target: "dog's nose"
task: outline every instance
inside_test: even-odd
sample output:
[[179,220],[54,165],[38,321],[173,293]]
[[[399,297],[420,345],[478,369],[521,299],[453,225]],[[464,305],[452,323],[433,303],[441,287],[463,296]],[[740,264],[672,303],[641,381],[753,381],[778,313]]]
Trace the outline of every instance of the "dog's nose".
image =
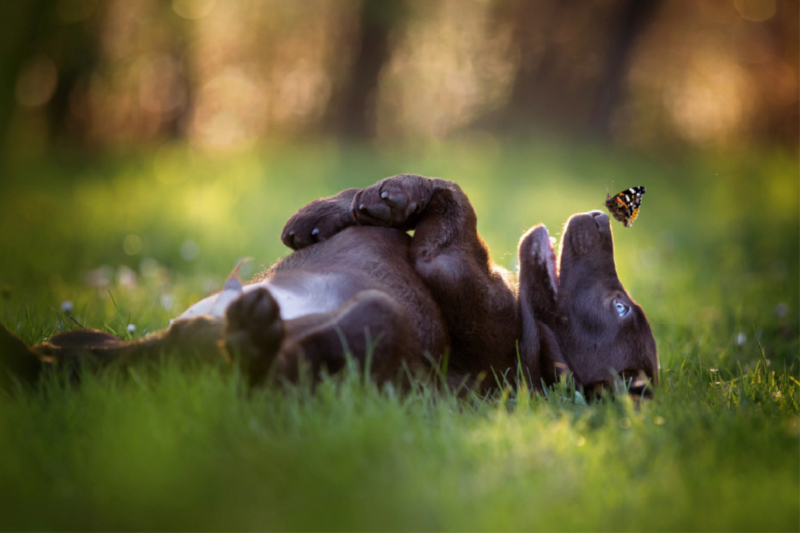
[[599,229],[603,229],[608,227],[609,223],[609,219],[607,215],[603,212],[598,210],[594,210],[587,213],[588,215],[592,216],[594,221]]

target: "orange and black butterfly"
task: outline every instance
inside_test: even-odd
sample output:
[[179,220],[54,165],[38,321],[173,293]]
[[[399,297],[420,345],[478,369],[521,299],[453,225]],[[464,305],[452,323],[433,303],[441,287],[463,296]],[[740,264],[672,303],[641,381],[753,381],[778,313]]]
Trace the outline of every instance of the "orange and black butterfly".
[[608,195],[605,204],[612,216],[621,222],[627,227],[631,226],[638,216],[641,204],[643,194],[647,191],[644,186],[638,186],[623,191],[613,196]]

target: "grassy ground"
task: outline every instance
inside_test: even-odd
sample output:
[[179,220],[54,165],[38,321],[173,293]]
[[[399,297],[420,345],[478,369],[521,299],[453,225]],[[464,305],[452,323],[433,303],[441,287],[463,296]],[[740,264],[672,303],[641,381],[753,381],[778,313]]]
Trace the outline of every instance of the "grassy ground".
[[85,325],[133,338],[163,327],[188,304],[218,287],[239,258],[252,255],[258,268],[285,254],[278,237],[284,221],[306,201],[404,171],[455,179],[465,188],[479,213],[479,229],[499,263],[514,268],[516,242],[526,228],[543,221],[556,236],[569,214],[601,207],[605,194],[635,185],[647,185],[641,217],[630,230],[614,225],[620,279],[648,314],[658,344],[662,382],[655,399],[637,409],[628,399],[587,405],[564,386],[542,398],[521,391],[461,402],[423,390],[403,396],[365,384],[354,372],[326,384],[312,396],[302,387],[289,391],[261,390],[245,395],[236,374],[216,368],[184,369],[168,361],[156,368],[87,378],[78,390],[50,379],[39,391],[0,397],[0,529],[126,529],[797,530],[800,525],[800,313],[800,224],[797,155],[774,151],[690,155],[613,153],[590,147],[564,147],[543,142],[498,146],[486,139],[418,150],[373,152],[332,147],[268,147],[242,154],[209,157],[176,145],[138,154],[81,158],[73,154],[21,155],[6,162],[0,187],[0,321],[30,344],[75,326],[62,311],[62,302],[72,301],[72,318]]

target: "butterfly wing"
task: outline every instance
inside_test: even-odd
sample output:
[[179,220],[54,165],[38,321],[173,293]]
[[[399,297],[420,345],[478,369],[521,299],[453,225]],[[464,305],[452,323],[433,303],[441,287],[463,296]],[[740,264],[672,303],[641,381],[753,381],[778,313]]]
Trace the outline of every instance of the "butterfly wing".
[[606,206],[613,217],[623,223],[627,227],[631,226],[638,216],[641,204],[642,196],[646,191],[645,186],[638,186],[623,191],[612,197],[607,195]]

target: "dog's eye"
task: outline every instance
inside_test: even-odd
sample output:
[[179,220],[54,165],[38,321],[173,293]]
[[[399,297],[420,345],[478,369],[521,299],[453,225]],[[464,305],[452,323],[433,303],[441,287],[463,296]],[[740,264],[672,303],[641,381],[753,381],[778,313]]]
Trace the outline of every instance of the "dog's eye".
[[629,307],[626,305],[619,302],[615,302],[615,308],[620,318],[623,317],[627,315],[629,311]]

